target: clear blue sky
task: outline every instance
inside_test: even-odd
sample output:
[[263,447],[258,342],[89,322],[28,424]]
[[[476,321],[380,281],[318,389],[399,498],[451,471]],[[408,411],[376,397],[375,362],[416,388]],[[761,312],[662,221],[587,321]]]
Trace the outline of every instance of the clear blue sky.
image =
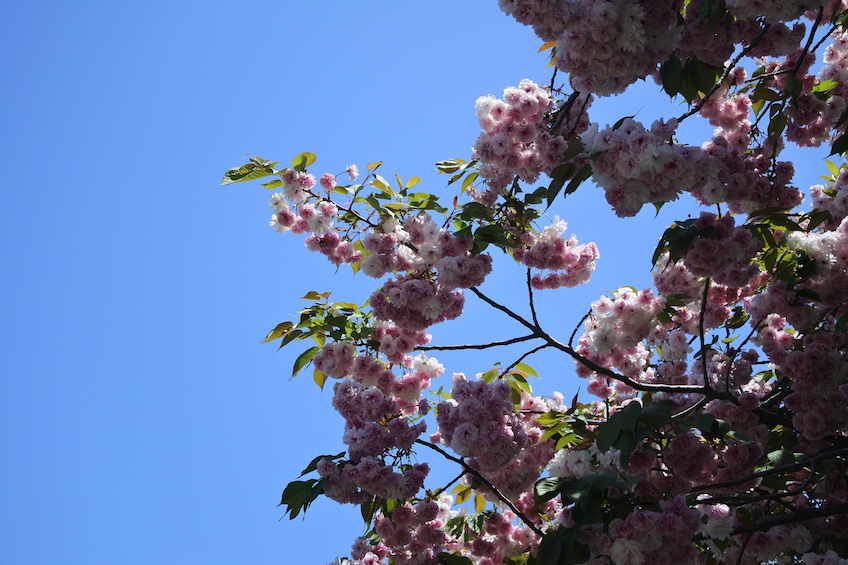
[[[472,106],[479,95],[496,94],[525,78],[546,81],[550,75],[532,32],[503,15],[494,0],[408,2],[47,2],[35,0],[0,5],[3,86],[0,90],[0,199],[0,368],[0,563],[12,565],[71,564],[235,564],[326,563],[344,553],[362,528],[357,511],[319,500],[304,520],[280,521],[279,494],[315,454],[341,452],[341,422],[308,375],[289,381],[292,359],[299,351],[258,344],[266,331],[302,307],[298,297],[310,290],[335,290],[337,298],[361,302],[376,283],[363,277],[333,279],[330,264],[304,250],[299,237],[276,235],[268,226],[267,192],[256,184],[218,186],[223,170],[245,163],[245,152],[284,161],[305,150],[319,154],[314,173],[342,171],[347,164],[381,160],[404,177],[419,175],[425,189],[452,196],[432,167],[440,158],[467,157],[478,130]],[[635,220],[617,223],[597,190],[587,187],[557,210],[581,241],[596,240],[601,250],[598,275],[589,287],[546,295],[543,306],[551,327],[567,333],[599,294],[622,285],[647,286],[651,248],[667,222],[647,211]],[[456,329],[436,327],[433,332],[440,343],[513,336],[508,321],[470,304],[471,318]],[[637,112],[645,122],[680,111],[654,112],[650,97],[659,90],[650,83],[633,96],[618,98],[592,117],[603,124]],[[575,393],[570,361],[539,359],[553,388]],[[474,361],[444,357],[446,388],[452,371],[480,372],[497,357]],[[508,301],[520,287],[521,273],[515,272],[483,289]]]

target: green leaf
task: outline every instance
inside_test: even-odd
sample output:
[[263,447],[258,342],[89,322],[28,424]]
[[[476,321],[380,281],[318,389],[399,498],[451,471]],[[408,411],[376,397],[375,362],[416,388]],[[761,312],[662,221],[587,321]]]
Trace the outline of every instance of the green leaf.
[[275,189],[283,186],[283,182],[279,179],[275,179],[266,183],[260,185],[269,190]]
[[295,377],[302,368],[305,367],[320,350],[321,348],[314,346],[301,353],[294,362],[292,377]]
[[557,441],[555,446],[555,450],[562,449],[570,445],[577,443],[579,438],[574,432],[562,435]]
[[479,173],[475,171],[467,175],[463,181],[461,187],[463,191],[467,190],[470,185],[479,177]]
[[327,375],[320,371],[316,369],[313,372],[313,379],[316,384],[323,390],[324,385],[328,379]]
[[390,194],[393,192],[387,181],[381,176],[375,174],[374,178],[371,182],[372,186],[373,186],[379,190]]
[[627,406],[612,415],[609,420],[598,427],[597,445],[599,450],[603,453],[608,451],[616,441],[622,431],[628,431],[633,434],[642,409],[638,402],[630,402]]
[[785,79],[784,86],[784,91],[788,93],[792,98],[797,98],[801,94],[803,86],[802,81],[797,77],[792,75],[788,75]]
[[451,553],[445,552],[438,553],[439,563],[445,565],[473,565],[473,561],[467,557],[462,556]]
[[844,133],[834,141],[831,147],[831,153],[828,155],[842,154],[848,151],[848,134]]
[[[670,97],[676,96],[680,91],[682,75],[682,66],[677,56],[672,53],[668,60],[660,68],[660,76],[663,88]],[[702,2],[702,6],[706,3],[707,2]]]
[[316,161],[317,157],[314,153],[304,152],[293,158],[292,163],[292,167],[297,171],[301,172]]
[[837,321],[834,329],[836,334],[842,333],[848,323],[848,311],[845,311],[840,317]]
[[475,514],[480,514],[485,508],[487,503],[486,498],[479,494],[474,495],[474,504]]
[[538,375],[534,369],[528,365],[524,363],[516,363],[513,368],[518,370],[531,376],[538,378]]
[[560,559],[562,555],[564,547],[564,540],[559,530],[550,533],[543,538],[539,546],[536,557],[536,561],[537,565],[559,565],[563,562]]
[[580,184],[592,176],[592,166],[588,164],[585,164],[569,183],[565,191],[565,195],[571,194],[576,191]]
[[739,507],[736,511],[736,517],[740,524],[748,528],[752,528],[753,520],[750,510],[744,507]]
[[769,123],[768,130],[768,137],[770,140],[774,140],[778,138],[783,132],[785,128],[787,121],[787,116],[783,113],[779,113],[771,119]]
[[464,161],[460,159],[449,159],[447,160],[443,160],[436,163],[436,166],[440,173],[446,173],[450,174],[459,171],[460,168]]
[[239,182],[243,182],[252,180],[270,175],[274,173],[273,167],[264,167],[256,166],[253,162],[248,164],[230,169],[226,171],[220,185],[227,185]]
[[465,502],[471,498],[473,491],[470,487],[463,485],[457,485],[452,492],[452,494],[455,494],[455,504],[461,504]]
[[482,380],[488,384],[491,384],[494,380],[494,379],[498,377],[499,373],[499,369],[493,368],[486,372],[481,376],[481,380]]
[[525,194],[524,200],[525,204],[534,205],[540,204],[544,199],[548,192],[548,188],[544,187],[540,187],[531,193]]
[[795,457],[792,451],[783,448],[770,452],[767,456],[769,460],[775,467],[795,463]]
[[638,417],[638,421],[653,429],[659,429],[670,421],[671,417],[671,403],[668,401],[652,402],[642,409]]
[[833,79],[829,79],[820,82],[813,86],[812,91],[814,93],[826,93],[836,87],[838,83]]
[[539,480],[534,486],[534,490],[536,498],[536,504],[540,504],[556,497],[559,492],[559,488],[565,479],[561,477],[548,477]]
[[825,160],[825,163],[828,169],[834,178],[838,176],[840,171],[839,172],[839,168],[836,164],[829,160]]
[[745,312],[741,306],[735,306],[733,310],[733,314],[729,320],[725,322],[725,326],[730,329],[737,329],[741,327],[750,319],[750,315]]
[[585,148],[580,138],[573,138],[569,143],[568,147],[565,152],[562,156],[562,162],[566,163],[572,160],[578,155],[583,152]]
[[751,100],[759,102],[764,101],[774,102],[781,99],[780,94],[772,89],[768,88],[764,83],[759,83],[751,95]]
[[284,336],[292,329],[294,324],[290,321],[286,321],[279,324],[266,335],[265,339],[262,340],[261,343],[266,343],[280,338]]
[[561,190],[569,176],[572,174],[574,167],[573,163],[566,163],[555,168],[551,173],[552,181],[548,187],[547,192],[547,207],[550,207],[556,197]]
[[371,495],[366,501],[360,504],[360,512],[366,527],[366,528],[370,525],[373,518],[380,505],[377,498]]
[[294,519],[302,510],[305,512],[310,504],[323,492],[323,485],[325,479],[312,479],[305,481],[293,481],[284,489],[280,505],[287,505],[284,515],[289,514],[289,519]]
[[480,241],[497,245],[504,247],[510,247],[512,244],[506,236],[506,233],[503,227],[497,224],[492,224],[478,228],[475,232],[474,239]]

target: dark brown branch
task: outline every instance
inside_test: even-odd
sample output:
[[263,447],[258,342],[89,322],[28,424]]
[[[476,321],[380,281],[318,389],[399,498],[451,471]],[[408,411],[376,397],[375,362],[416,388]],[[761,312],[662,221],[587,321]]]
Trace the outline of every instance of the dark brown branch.
[[461,465],[467,472],[473,475],[499,499],[520,519],[535,533],[540,536],[544,536],[544,532],[541,530],[528,518],[504,495],[489,481],[478,471],[469,466],[463,459],[455,457],[434,444],[417,438],[416,443],[423,445],[439,453],[449,460]]
[[703,380],[705,387],[709,382],[707,364],[707,359],[705,342],[704,321],[707,303],[708,301],[708,292],[712,278],[707,277],[704,282],[704,286],[702,294],[702,300],[699,318],[699,333],[701,360],[703,376]]
[[707,386],[673,385],[655,384],[641,383],[623,375],[601,366],[575,351],[574,349],[553,339],[545,334],[544,338],[549,342],[551,346],[563,351],[574,359],[593,371],[607,377],[621,382],[637,390],[647,392],[687,393],[704,394],[708,394],[713,393],[712,389]]
[[534,336],[544,340],[550,346],[562,351],[591,370],[607,377],[624,383],[637,390],[651,392],[686,393],[708,394],[714,391],[706,384],[702,386],[653,384],[641,383],[607,368],[601,366],[580,354],[573,348],[558,341],[538,327],[513,311],[489,298],[473,286],[470,290],[486,303],[503,312],[533,332]]
[[533,290],[531,282],[532,282],[531,275],[531,270],[529,267],[526,272],[526,282],[528,290],[529,300],[529,305],[533,322],[538,329],[539,324],[535,308]]
[[678,118],[678,123],[692,115],[697,113],[720,87],[733,69],[743,57],[744,57],[758,44],[769,28],[771,24],[765,23],[762,29],[752,40],[750,44],[746,47],[729,63],[719,79],[697,104]]
[[795,76],[803,63],[806,56],[810,51],[816,31],[820,25],[823,14],[823,7],[819,7],[816,18],[812,26],[808,40],[802,52],[792,70],[791,76]]
[[741,565],[744,554],[751,537],[751,532],[745,538],[739,550],[735,564],[736,565]]
[[844,455],[848,455],[848,448],[844,448],[822,453],[814,457],[798,463],[784,465],[755,473],[739,479],[717,483],[712,483],[693,486],[690,492],[695,492],[717,488],[722,488],[735,486],[757,478],[773,474],[798,471],[807,467],[815,464],[823,460]]
[[792,511],[796,511],[795,507],[789,505],[781,499],[788,497],[798,495],[804,492],[812,481],[816,470],[817,462],[813,462],[807,476],[799,486],[791,490],[780,492],[769,493],[763,489],[754,489],[758,492],[766,492],[764,494],[748,497],[741,497],[734,495],[718,496],[714,496],[708,499],[697,499],[700,504],[715,504],[724,502],[734,505],[739,505],[748,504],[765,500],[775,500],[784,505]]
[[486,296],[475,287],[471,287],[470,290],[479,298],[494,308],[503,312],[533,332],[535,336],[539,337],[540,329],[519,315],[513,312],[508,308],[494,301]]
[[813,519],[842,514],[848,514],[848,503],[842,503],[829,506],[824,506],[811,509],[801,509],[795,508],[796,512],[770,516],[754,522],[750,526],[738,525],[732,530],[731,535],[746,533],[752,533],[758,531],[765,531],[779,525],[800,522]]
[[545,348],[549,347],[549,344],[545,343],[527,352],[520,356],[518,360],[513,363],[504,370],[504,373],[507,372],[519,363],[521,363],[524,359],[533,354]]
[[581,319],[575,327],[569,339],[568,345],[573,348],[573,342],[577,332],[583,323],[588,319],[591,314],[592,310],[590,309]]
[[465,344],[455,345],[433,346],[419,346],[414,349],[418,351],[438,351],[461,350],[467,350],[471,349],[480,350],[489,348],[509,345],[539,338],[534,334],[523,336],[507,340],[491,342],[486,344]]
[[554,135],[561,125],[565,117],[569,115],[574,103],[577,99],[579,95],[579,91],[574,91],[564,103],[557,112],[557,115],[550,129],[552,135]]

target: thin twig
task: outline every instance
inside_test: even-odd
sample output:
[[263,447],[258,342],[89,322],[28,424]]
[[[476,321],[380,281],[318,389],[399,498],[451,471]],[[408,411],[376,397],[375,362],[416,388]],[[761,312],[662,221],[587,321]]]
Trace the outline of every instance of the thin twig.
[[741,565],[745,550],[748,544],[753,532],[750,532],[745,538],[739,550],[735,565]]
[[706,386],[709,382],[707,364],[707,355],[705,347],[704,325],[704,321],[708,299],[708,292],[711,281],[709,277],[705,279],[699,319],[699,334],[701,358],[701,362],[703,371],[703,381]]
[[816,18],[811,29],[808,41],[791,72],[791,76],[795,76],[807,55],[810,51],[816,31],[821,22],[823,15],[823,7],[819,7]]
[[481,292],[475,287],[471,287],[470,290],[479,298],[494,308],[503,312],[526,327],[534,333],[534,335],[538,335],[539,328],[528,321],[508,308],[500,304],[489,298]]
[[527,285],[529,298],[529,305],[533,322],[538,329],[539,324],[535,308],[533,290],[531,282],[532,282],[531,275],[531,270],[532,269],[528,268],[526,274]]
[[578,330],[589,317],[592,311],[591,308],[581,319],[577,324],[574,329],[569,339],[568,344],[571,347],[573,347],[573,341],[575,337]]
[[531,355],[545,348],[549,347],[549,344],[545,343],[527,352],[520,356],[518,360],[517,360],[506,368],[503,372],[505,373],[520,363],[526,358]]

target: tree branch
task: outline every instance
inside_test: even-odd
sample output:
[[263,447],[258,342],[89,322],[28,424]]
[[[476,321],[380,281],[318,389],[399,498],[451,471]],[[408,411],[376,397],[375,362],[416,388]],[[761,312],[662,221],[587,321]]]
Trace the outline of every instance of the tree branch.
[[504,372],[507,372],[519,363],[521,363],[524,359],[533,354],[545,348],[549,347],[549,344],[545,343],[527,352],[520,356],[518,360],[517,360],[505,369]]
[[752,523],[750,526],[740,525],[733,528],[731,535],[746,533],[752,533],[758,531],[764,531],[779,525],[793,523],[801,522],[813,519],[842,514],[848,514],[848,502],[828,506],[824,506],[811,509],[801,509],[795,508],[796,513],[786,513],[767,517]]
[[540,536],[544,536],[544,532],[541,530],[528,518],[504,495],[489,481],[478,471],[467,464],[463,459],[455,457],[434,444],[417,438],[415,442],[425,446],[439,453],[449,460],[461,465],[467,472],[473,475],[514,513],[535,533]]
[[539,338],[534,334],[523,336],[507,340],[491,342],[486,344],[465,344],[455,345],[433,346],[419,346],[414,349],[418,351],[438,351],[461,350],[467,350],[471,349],[480,350],[489,348],[509,345]]
[[535,308],[533,290],[531,282],[531,270],[529,267],[526,272],[526,282],[528,291],[529,299],[529,305],[533,322],[537,329],[539,326],[539,324]]
[[822,453],[814,457],[795,464],[789,464],[758,472],[739,479],[717,483],[712,483],[693,486],[689,492],[695,492],[717,488],[722,488],[735,486],[757,478],[773,474],[798,471],[826,459],[843,455],[848,455],[848,447],[836,450]]
[[754,37],[749,45],[741,50],[741,51],[727,66],[719,79],[697,104],[678,118],[678,123],[692,115],[700,111],[700,110],[723,83],[729,74],[738,63],[743,58],[758,44],[769,28],[771,24],[764,23],[762,30]]
[[561,343],[540,328],[513,311],[489,298],[473,286],[470,290],[486,303],[503,312],[533,332],[534,336],[544,340],[550,346],[562,351],[591,370],[612,379],[622,382],[639,391],[654,392],[683,393],[709,394],[713,392],[706,382],[703,386],[653,384],[641,383],[607,368],[601,366],[580,354],[570,346]]
[[705,386],[707,386],[709,382],[707,366],[707,358],[705,344],[704,320],[708,297],[708,292],[712,278],[706,277],[704,284],[698,325],[699,327],[699,334],[701,359],[701,363],[703,371],[703,381]]
[[537,337],[540,330],[539,328],[519,315],[515,313],[508,308],[500,304],[489,298],[481,292],[475,287],[471,287],[470,290],[482,300],[494,308],[503,312],[533,332]]

